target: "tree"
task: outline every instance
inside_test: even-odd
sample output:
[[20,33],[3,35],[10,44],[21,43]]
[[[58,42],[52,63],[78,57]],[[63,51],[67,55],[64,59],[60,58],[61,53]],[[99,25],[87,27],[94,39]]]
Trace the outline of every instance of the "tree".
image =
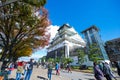
[[68,64],[73,62],[73,59],[69,58],[66,58],[65,60],[67,64],[68,62]]
[[60,62],[60,58],[55,58],[54,61],[55,63],[59,62],[58,63]]
[[46,61],[54,63],[54,59],[52,58],[50,58]]
[[62,49],[60,50],[61,58],[64,57],[64,50]]
[[77,49],[78,55],[78,61],[81,66],[82,64],[85,60],[85,51],[83,49],[79,49],[78,51]]
[[46,56],[42,56],[44,57],[40,58],[42,63],[46,61]]
[[13,55],[13,57],[14,63],[19,57],[26,56],[30,56],[32,53],[32,49],[29,47],[25,47],[24,49],[18,50],[17,49],[16,55]]
[[[33,51],[33,50],[38,48],[40,49],[48,45],[49,40],[50,36],[47,32],[48,30],[48,26],[50,23],[50,21],[48,19],[48,14],[46,9],[44,8],[43,7],[46,2],[46,0],[21,0],[5,5],[0,8],[0,48],[2,48],[1,59],[4,60],[6,58],[10,60],[14,58],[13,57],[20,55],[19,57],[24,56],[25,53],[27,53],[27,57],[28,55],[29,57],[31,51],[29,52],[26,52],[25,50],[26,47],[29,51],[29,49]],[[7,3],[7,0],[2,0],[1,3]],[[39,15],[36,15],[36,13],[39,13]],[[28,54],[29,53],[29,55]]]
[[89,54],[88,55],[91,61],[95,61],[96,62],[100,60],[104,60],[103,59],[100,49],[97,44],[92,44],[91,46],[90,44],[89,50]]
[[66,58],[64,57],[61,58],[61,63],[65,64],[64,63],[66,62]]
[[72,58],[68,58],[62,57],[61,62],[62,63],[65,65],[73,62],[73,59]]

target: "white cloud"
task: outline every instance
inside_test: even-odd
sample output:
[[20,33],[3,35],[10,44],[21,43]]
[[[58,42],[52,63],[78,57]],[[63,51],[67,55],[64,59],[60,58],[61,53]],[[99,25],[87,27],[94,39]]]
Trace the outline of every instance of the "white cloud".
[[57,31],[59,28],[59,26],[55,25],[50,25],[49,28],[50,26],[50,30],[47,32],[50,32],[51,35],[50,40],[52,40],[55,36],[58,31]]

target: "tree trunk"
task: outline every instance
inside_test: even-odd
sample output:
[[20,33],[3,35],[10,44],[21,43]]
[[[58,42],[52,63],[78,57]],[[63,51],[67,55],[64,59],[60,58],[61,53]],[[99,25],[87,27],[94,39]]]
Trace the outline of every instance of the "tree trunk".
[[6,57],[7,51],[8,50],[4,50],[0,59],[2,61],[4,61]]

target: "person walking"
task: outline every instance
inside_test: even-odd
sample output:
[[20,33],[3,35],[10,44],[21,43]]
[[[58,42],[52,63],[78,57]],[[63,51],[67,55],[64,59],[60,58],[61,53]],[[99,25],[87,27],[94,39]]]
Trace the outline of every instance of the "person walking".
[[109,64],[106,62],[104,63],[103,64],[103,73],[106,79],[108,80],[112,80],[113,77],[114,79],[117,80],[111,69]]
[[103,61],[98,63],[99,68],[103,73]]
[[18,65],[16,73],[16,80],[20,80],[22,75],[23,69],[23,62],[18,62]]
[[30,62],[28,62],[27,67],[27,72],[24,80],[30,80],[31,75],[33,70],[33,63],[34,65],[33,60],[34,59],[30,59]]
[[93,68],[94,72],[94,76],[96,80],[103,80],[104,75],[103,74],[102,72],[96,63],[95,61],[93,64],[94,65]]
[[37,62],[37,68],[39,68],[40,64],[41,63]]
[[67,63],[67,66],[68,74],[69,72],[72,73],[71,68],[70,62],[68,65]]
[[64,68],[64,64],[62,62],[60,66],[61,71],[65,71],[63,70]]
[[120,64],[118,62],[114,62],[115,66],[117,69],[117,73],[120,77]]
[[56,75],[60,75],[60,72],[59,71],[60,67],[58,63],[57,62],[55,66],[56,74]]
[[51,61],[48,65],[48,79],[51,80],[52,72],[52,70],[53,66]]
[[14,65],[12,61],[8,66],[8,74],[11,75],[11,73],[14,69]]
[[24,74],[23,72],[24,79],[27,73],[28,67],[28,64],[29,66],[28,62],[24,62],[24,68],[23,66],[24,70]]

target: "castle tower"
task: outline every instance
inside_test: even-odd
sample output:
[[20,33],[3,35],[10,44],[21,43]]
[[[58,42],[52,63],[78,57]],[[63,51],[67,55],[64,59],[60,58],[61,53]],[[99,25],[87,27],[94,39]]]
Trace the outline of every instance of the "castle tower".
[[82,48],[85,47],[86,43],[85,45],[85,42],[81,37],[75,30],[74,28],[67,24],[63,24],[58,30],[58,32],[53,39],[51,43],[47,49],[47,59],[50,58],[61,58],[63,56],[67,58],[69,58],[69,57],[73,59],[74,60],[73,65],[76,65],[78,62],[78,54],[76,53],[76,49]]

